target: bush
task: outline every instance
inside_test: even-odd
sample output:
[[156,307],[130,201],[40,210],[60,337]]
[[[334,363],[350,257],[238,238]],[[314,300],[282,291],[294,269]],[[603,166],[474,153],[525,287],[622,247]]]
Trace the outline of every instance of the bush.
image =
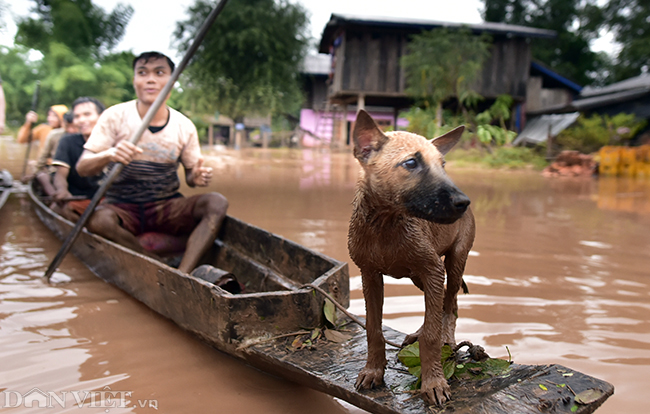
[[602,147],[608,145],[626,145],[638,132],[644,128],[647,122],[636,118],[634,114],[619,113],[613,117],[606,115],[593,114],[589,117],[582,115],[578,118],[577,123],[573,126],[563,131],[557,136],[556,141],[557,145],[563,150],[576,150],[582,153],[592,153],[597,151]]

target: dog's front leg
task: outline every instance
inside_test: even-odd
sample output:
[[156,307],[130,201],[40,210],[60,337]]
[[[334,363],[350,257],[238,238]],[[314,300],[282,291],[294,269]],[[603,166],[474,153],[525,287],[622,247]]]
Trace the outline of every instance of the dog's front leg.
[[382,384],[385,367],[387,363],[385,353],[385,341],[382,330],[382,312],[384,296],[383,285],[383,275],[379,272],[361,269],[362,277],[363,290],[366,308],[366,329],[368,349],[368,355],[366,364],[357,377],[356,384],[356,389],[368,389]]
[[451,391],[443,372],[441,361],[442,333],[442,316],[444,292],[444,270],[440,260],[433,269],[429,269],[428,275],[424,281],[425,307],[425,317],[424,324],[419,337],[422,372],[422,378],[421,393],[427,403],[441,405],[451,398]]

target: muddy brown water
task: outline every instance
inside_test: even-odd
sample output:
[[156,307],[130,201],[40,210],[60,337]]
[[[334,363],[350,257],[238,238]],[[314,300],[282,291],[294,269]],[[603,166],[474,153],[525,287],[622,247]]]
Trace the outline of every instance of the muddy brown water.
[[[617,390],[598,413],[646,413],[650,351],[650,180],[604,179],[545,179],[535,172],[504,172],[454,169],[453,164],[447,167],[454,181],[470,196],[477,221],[477,236],[465,273],[471,294],[460,296],[457,339],[482,344],[492,357],[507,357],[509,351],[515,362],[526,364],[561,364],[613,383]],[[48,286],[40,277],[62,244],[38,221],[25,195],[14,194],[0,213],[0,406],[3,412],[76,412],[81,404],[83,412],[190,413],[361,413],[349,404],[291,382],[271,377],[211,348],[109,284],[98,279],[70,254],[63,262],[57,274],[70,282]],[[349,154],[315,150],[258,150],[205,150],[208,165],[215,167],[215,179],[210,188],[226,195],[230,202],[230,214],[350,264],[352,313],[365,314],[359,272],[349,259],[345,240],[358,166]],[[421,293],[409,283],[386,278],[385,323],[398,330],[411,333],[422,324],[424,305]],[[0,168],[8,168],[15,177],[21,173],[25,147],[0,137]],[[28,409],[39,390],[63,401],[49,400],[54,408]],[[91,396],[111,391],[112,405],[91,404]],[[186,195],[202,191],[184,188]]]

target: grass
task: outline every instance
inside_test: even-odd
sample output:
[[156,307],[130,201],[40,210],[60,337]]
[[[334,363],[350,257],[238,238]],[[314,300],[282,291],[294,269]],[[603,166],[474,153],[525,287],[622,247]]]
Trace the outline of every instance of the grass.
[[445,156],[446,160],[453,163],[455,167],[473,167],[505,169],[526,169],[541,170],[546,167],[548,163],[543,155],[530,148],[520,147],[507,147],[505,146],[493,148],[491,153],[485,149],[476,147],[467,149],[458,147]]

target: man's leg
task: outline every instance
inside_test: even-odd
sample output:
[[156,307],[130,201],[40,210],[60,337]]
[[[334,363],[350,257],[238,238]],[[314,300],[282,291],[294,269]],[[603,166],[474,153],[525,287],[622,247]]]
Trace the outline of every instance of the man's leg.
[[200,259],[214,241],[224,219],[228,208],[228,202],[225,197],[218,193],[208,193],[200,196],[194,207],[192,214],[196,220],[200,220],[198,224],[191,233],[187,243],[186,250],[178,269],[183,272],[188,273],[192,271],[197,265]]
[[118,214],[113,210],[109,208],[102,208],[96,210],[91,216],[87,223],[87,227],[90,232],[97,234],[128,248],[140,253],[149,255],[140,244],[136,236],[121,226]]

